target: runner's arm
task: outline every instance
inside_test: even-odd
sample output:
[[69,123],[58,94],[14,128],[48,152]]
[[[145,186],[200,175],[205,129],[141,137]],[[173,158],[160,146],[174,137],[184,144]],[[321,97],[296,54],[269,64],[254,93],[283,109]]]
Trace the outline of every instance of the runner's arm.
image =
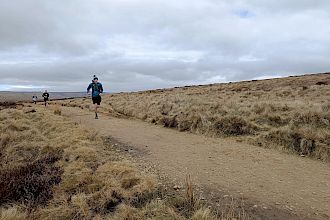
[[103,87],[101,83],[100,86],[100,93],[103,93]]
[[92,86],[92,84],[88,84],[90,85],[87,87],[87,92],[88,94]]

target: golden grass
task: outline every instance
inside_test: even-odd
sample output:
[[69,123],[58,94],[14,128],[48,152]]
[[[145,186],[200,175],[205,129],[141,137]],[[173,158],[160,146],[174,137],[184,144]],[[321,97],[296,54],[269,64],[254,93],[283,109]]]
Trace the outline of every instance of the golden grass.
[[54,110],[54,114],[57,115],[61,115],[62,113],[62,112],[59,106],[56,106]]
[[19,207],[17,206],[10,206],[12,207],[5,208],[1,208],[0,211],[0,220],[26,220],[28,218],[28,214]]
[[[316,74],[297,77],[257,81],[249,81],[236,83],[218,84],[167,89],[129,93],[122,93],[104,96],[102,106],[103,112],[111,114],[117,117],[132,117],[167,127],[209,136],[226,137],[230,136],[251,143],[268,148],[275,148],[320,159],[326,161],[330,161],[330,74]],[[70,100],[62,103],[67,106],[85,106],[91,101],[87,99]]]
[[193,186],[189,177],[187,180],[186,195],[177,191],[175,195],[159,186],[157,178],[138,169],[134,162],[118,154],[113,145],[105,142],[97,133],[89,131],[72,122],[68,122],[64,117],[43,108],[33,109],[29,107],[20,110],[14,109],[0,110],[0,216],[0,220],[23,219],[127,219],[215,219],[221,217],[214,214],[214,210],[204,208],[203,204],[197,201],[193,192]]

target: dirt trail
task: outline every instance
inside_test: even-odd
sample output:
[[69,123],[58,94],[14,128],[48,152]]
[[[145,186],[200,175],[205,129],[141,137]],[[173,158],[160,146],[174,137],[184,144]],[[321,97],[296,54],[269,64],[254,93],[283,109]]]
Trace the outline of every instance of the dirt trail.
[[229,139],[209,138],[188,133],[184,133],[135,120],[113,118],[103,115],[100,120],[95,120],[92,113],[76,108],[64,108],[62,113],[77,122],[95,129],[104,135],[110,136],[122,142],[140,149],[147,150],[145,159],[155,163],[173,179],[181,181],[187,173],[191,174],[198,184],[207,186],[212,189],[219,189],[229,192],[233,195],[240,195],[273,207],[286,210],[308,218],[323,219],[330,219],[330,165],[325,163],[282,153],[274,150],[261,148],[237,142]]

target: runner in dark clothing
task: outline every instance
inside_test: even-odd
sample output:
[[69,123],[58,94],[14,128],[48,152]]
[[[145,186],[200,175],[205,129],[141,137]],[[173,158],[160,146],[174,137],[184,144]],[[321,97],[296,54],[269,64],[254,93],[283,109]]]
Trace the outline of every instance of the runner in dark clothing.
[[42,96],[44,99],[44,103],[46,107],[47,105],[47,103],[49,99],[49,95],[50,96],[48,92],[47,91],[46,89]]
[[37,104],[37,96],[34,95],[32,98],[33,103],[36,104]]
[[90,89],[92,89],[92,100],[95,107],[95,119],[98,119],[98,108],[100,107],[101,101],[101,95],[99,94],[103,93],[103,87],[101,83],[97,81],[99,80],[98,79],[94,74],[94,77],[92,83],[90,83],[87,89],[87,93],[89,93]]

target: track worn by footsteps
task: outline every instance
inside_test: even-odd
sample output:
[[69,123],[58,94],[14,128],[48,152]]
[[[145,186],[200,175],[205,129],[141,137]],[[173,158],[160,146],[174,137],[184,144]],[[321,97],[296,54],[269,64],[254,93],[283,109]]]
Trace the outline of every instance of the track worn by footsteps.
[[[258,203],[248,209],[258,208],[282,210],[292,213],[302,219],[330,219],[330,164],[306,158],[302,158],[295,155],[290,155],[273,150],[237,142],[228,138],[211,138],[164,128],[136,120],[112,118],[102,114],[99,121],[94,119],[90,111],[66,107],[61,110],[64,115],[77,122],[95,129],[103,135],[112,137],[121,142],[138,149],[146,150],[145,159],[155,164],[171,178],[180,182],[187,174],[191,174],[198,185],[205,186],[209,190],[228,192],[235,197],[248,198],[249,201],[258,201]],[[282,218],[274,213],[273,219]]]

